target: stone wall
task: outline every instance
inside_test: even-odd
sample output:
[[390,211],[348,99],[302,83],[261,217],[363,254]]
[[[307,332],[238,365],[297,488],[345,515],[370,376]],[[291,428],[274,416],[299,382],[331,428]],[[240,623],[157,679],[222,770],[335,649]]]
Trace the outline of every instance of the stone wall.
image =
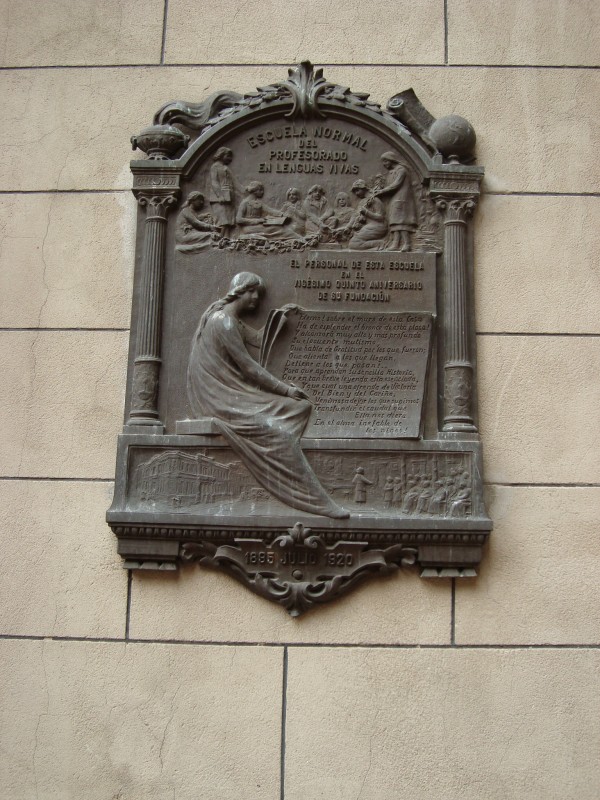
[[[348,800],[522,800],[596,800],[599,796],[600,593],[597,576],[600,497],[600,264],[600,128],[598,124],[600,5],[592,0],[418,0],[348,0],[341,2],[142,0],[7,0],[1,3],[0,84],[4,105],[0,157],[0,322],[2,431],[0,505],[3,564],[0,609],[2,676],[0,795],[8,800],[198,800]],[[283,78],[284,66],[304,58],[325,66],[328,80],[370,92],[380,102],[411,85],[434,116],[460,112],[472,122],[478,134],[478,160],[487,170],[476,226],[476,287],[481,415],[489,509],[496,526],[481,575],[476,581],[422,580],[409,572],[368,585],[340,601],[297,621],[221,575],[190,568],[177,574],[127,574],[116,554],[116,541],[103,520],[112,495],[116,438],[122,422],[136,203],[130,192],[128,137],[150,122],[155,110],[169,99],[200,100],[219,88],[243,91]]]

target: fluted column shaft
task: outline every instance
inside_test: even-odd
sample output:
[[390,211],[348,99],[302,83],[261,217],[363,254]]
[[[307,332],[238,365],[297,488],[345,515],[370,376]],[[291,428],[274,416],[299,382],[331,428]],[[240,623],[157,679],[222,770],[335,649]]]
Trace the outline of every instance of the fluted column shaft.
[[436,198],[437,205],[444,214],[444,312],[443,327],[445,348],[444,371],[443,431],[476,431],[473,410],[473,369],[470,352],[470,319],[468,299],[467,254],[467,217],[471,215],[475,206],[474,196],[456,198]]
[[156,194],[138,193],[138,203],[146,208],[143,254],[141,269],[140,296],[138,312],[136,340],[132,387],[128,425],[160,425],[158,406],[158,390],[161,360],[160,355],[161,324],[166,227],[168,211],[178,202],[174,193]]

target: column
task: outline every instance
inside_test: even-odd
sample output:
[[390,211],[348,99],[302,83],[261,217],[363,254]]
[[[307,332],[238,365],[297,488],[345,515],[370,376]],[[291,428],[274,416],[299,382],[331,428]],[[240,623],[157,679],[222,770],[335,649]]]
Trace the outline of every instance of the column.
[[166,226],[168,211],[177,204],[177,194],[170,192],[161,193],[137,192],[137,198],[140,205],[146,208],[146,216],[144,234],[144,247],[141,269],[140,294],[137,323],[136,343],[128,425],[147,426],[162,426],[158,410],[158,389],[161,360],[160,356],[161,322]]
[[459,197],[436,197],[435,202],[444,215],[444,305],[443,328],[445,346],[444,367],[443,431],[476,431],[473,414],[473,368],[470,355],[470,321],[467,264],[467,218],[472,214],[477,201],[474,195]]

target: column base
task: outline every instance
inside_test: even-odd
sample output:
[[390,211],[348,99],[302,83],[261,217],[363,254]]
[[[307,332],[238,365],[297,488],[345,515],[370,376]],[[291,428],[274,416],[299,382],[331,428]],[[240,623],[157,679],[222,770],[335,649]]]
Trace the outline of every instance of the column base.
[[447,421],[444,425],[442,430],[446,432],[477,432],[477,428],[472,422],[462,421]]
[[142,433],[158,435],[162,435],[165,431],[165,427],[160,419],[147,417],[130,417],[124,425],[124,433]]

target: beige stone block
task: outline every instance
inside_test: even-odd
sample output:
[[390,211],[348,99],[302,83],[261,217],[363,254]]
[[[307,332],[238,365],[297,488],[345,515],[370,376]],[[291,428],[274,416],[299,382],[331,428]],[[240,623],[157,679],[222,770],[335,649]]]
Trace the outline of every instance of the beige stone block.
[[0,383],[0,425],[3,432],[3,446],[0,456],[0,475],[16,477],[38,476],[73,477],[113,477],[117,436],[122,427],[128,335],[120,332],[13,332],[0,333],[0,362],[3,366],[3,379]]
[[598,518],[600,510],[600,489],[589,487],[570,488],[510,487],[489,487],[489,511],[494,523],[494,532],[478,579],[472,582],[458,581],[456,591],[456,643],[502,644],[543,643],[575,644],[598,643],[600,639],[600,590],[594,566],[598,559]]
[[317,608],[296,619],[290,617],[284,609],[254,594],[229,576],[199,567],[188,567],[175,574],[134,573],[132,588],[130,633],[133,638],[150,638],[205,641],[336,643],[448,643],[450,635],[450,587],[448,580],[428,581],[419,579],[416,571],[405,570],[389,578],[374,579],[340,599]]
[[319,0],[306,0],[302,3],[290,3],[285,0],[264,0],[249,7],[241,0],[224,0],[217,4],[200,5],[192,0],[170,0],[166,44],[166,61],[172,63],[249,63],[298,62],[308,58],[315,62],[370,63],[444,63],[444,29],[443,6],[435,0],[422,0],[418,4],[406,0],[374,0],[370,3],[352,0],[324,6]]
[[130,136],[150,124],[157,109],[170,99],[181,97],[196,101],[204,98],[213,91],[213,78],[217,80],[216,88],[234,88],[238,76],[245,90],[256,83],[258,76],[238,70],[224,70],[215,76],[210,69],[176,69],[174,75],[169,68],[148,68],[22,70],[0,72],[0,91],[5,101],[5,112],[0,119],[0,130],[6,143],[0,154],[0,182],[4,189],[30,190],[79,189],[129,189],[132,182],[129,164],[131,158],[145,158],[141,151],[132,154]]
[[285,800],[303,800],[307,798],[393,800],[506,800],[511,797],[532,800],[595,800],[598,796],[598,754],[600,747],[600,718],[597,699],[600,688],[600,653],[596,650],[423,650],[307,649],[290,649],[287,702]]
[[[259,85],[286,78],[285,67],[253,67],[167,68],[77,70],[33,70],[0,72],[0,91],[5,101],[0,130],[5,145],[0,154],[0,182],[6,190],[55,189],[104,189],[127,188],[131,185],[129,137],[150,123],[157,108],[173,98],[200,101],[214,91],[226,89],[246,92]],[[412,86],[434,117],[458,112],[470,119],[478,134],[478,161],[486,166],[485,186],[495,191],[596,192],[600,183],[600,127],[597,123],[597,97],[600,90],[600,75],[597,71],[493,69],[327,67],[326,78],[359,91],[370,91],[374,100],[384,104],[392,94]]]
[[116,552],[116,541],[103,518],[112,498],[112,484],[107,483],[15,480],[0,482],[0,527],[5,568],[0,586],[0,634],[101,637],[124,637],[127,596],[127,575]]
[[151,63],[160,63],[164,0],[63,0],[1,0],[0,5],[0,27],[4,32],[0,46],[0,65],[7,67],[46,65],[85,65]]
[[222,800],[277,800],[279,793],[282,652],[279,648],[192,647],[188,646],[5,640],[0,643],[3,672],[3,701],[0,716],[0,738],[3,755],[0,772],[3,797],[13,800],[84,798],[88,800],[149,800],[215,798]]
[[478,213],[475,231],[476,263],[475,279],[476,293],[477,330],[489,332],[523,332],[600,333],[600,259],[600,197],[558,197],[484,196]]
[[600,5],[594,0],[529,0],[519,3],[479,2],[475,0],[448,0],[448,51],[450,63],[475,64],[586,65],[597,65],[600,48]]
[[134,259],[136,202],[132,195],[125,193],[111,194],[60,194],[6,195],[0,197],[0,327],[129,327],[132,275]]
[[480,409],[480,428],[484,443],[485,479],[491,483],[600,483],[600,436],[598,422],[598,409],[600,405],[600,339],[596,337],[528,336],[479,336],[478,343]]
[[[600,143],[600,134],[594,120],[595,98],[600,90],[600,73],[584,71],[496,69],[447,70],[441,78],[446,95],[434,104],[420,88],[416,92],[436,117],[455,112],[469,119],[477,134],[477,162],[485,166],[484,188],[495,191],[550,192],[596,192],[600,183],[600,164],[593,154]],[[429,89],[429,79],[424,86]]]

